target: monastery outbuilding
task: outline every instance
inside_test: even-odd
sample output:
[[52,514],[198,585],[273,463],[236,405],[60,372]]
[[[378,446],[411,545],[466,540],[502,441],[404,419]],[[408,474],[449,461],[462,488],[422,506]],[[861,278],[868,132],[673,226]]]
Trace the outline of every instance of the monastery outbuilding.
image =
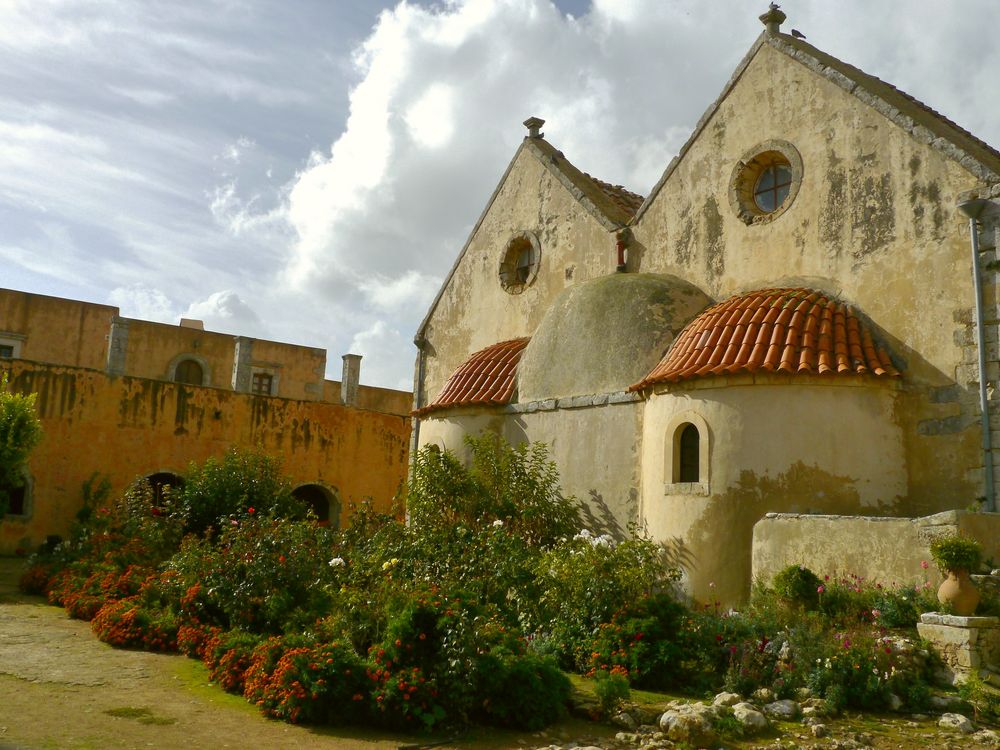
[[539,131],[544,121],[530,117],[527,133],[416,334],[414,447],[435,444],[461,453],[463,436],[491,430],[511,441],[548,442],[567,491],[584,500],[595,525],[622,535],[635,523],[671,547],[685,569],[685,586],[695,598],[733,603],[746,599],[753,574],[787,562],[841,563],[841,571],[918,577],[928,538],[945,529],[976,527],[990,556],[1000,552],[992,513],[973,523],[960,513],[915,520],[980,503],[991,512],[1000,411],[996,399],[1000,289],[995,252],[1000,216],[1000,152],[900,90],[779,30],[786,16],[772,4],[762,33],[646,198],[581,172]]

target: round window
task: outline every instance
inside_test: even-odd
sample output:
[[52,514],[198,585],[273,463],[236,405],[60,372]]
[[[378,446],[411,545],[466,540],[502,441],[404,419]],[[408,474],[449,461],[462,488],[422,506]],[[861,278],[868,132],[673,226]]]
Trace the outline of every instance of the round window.
[[750,150],[735,166],[731,182],[729,195],[732,208],[747,224],[768,222],[780,216],[793,202],[802,179],[802,161],[797,151],[791,144],[781,141],[768,141]]
[[537,238],[531,232],[519,232],[512,237],[507,244],[500,264],[499,275],[501,285],[508,292],[512,294],[518,294],[533,282],[537,274],[540,260],[540,250]]

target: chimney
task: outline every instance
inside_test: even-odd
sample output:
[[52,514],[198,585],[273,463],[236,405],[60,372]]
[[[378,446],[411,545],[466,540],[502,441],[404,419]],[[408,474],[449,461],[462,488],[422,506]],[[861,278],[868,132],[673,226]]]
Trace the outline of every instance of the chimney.
[[760,16],[759,19],[764,25],[768,34],[775,35],[780,32],[780,26],[787,17],[785,13],[781,11],[779,7],[775,2],[770,3],[768,11]]
[[181,318],[179,326],[181,327],[199,330],[204,330],[204,324],[202,320],[195,319]]
[[355,406],[357,402],[358,390],[360,374],[360,366],[362,355],[352,354],[346,354],[342,356],[343,363],[343,367],[341,387],[341,399],[344,404],[350,406]]
[[543,119],[532,116],[525,120],[523,124],[528,130],[528,138],[541,138],[545,135],[539,132],[541,127],[546,122]]

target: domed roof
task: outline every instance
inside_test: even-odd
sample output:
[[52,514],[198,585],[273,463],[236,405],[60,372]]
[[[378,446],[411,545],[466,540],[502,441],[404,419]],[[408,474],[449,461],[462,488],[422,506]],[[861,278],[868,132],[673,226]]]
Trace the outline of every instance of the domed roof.
[[665,352],[686,323],[712,302],[695,286],[671,275],[617,273],[570,286],[557,297],[532,336],[519,364],[517,382],[518,400],[522,402],[555,398],[622,391],[650,370]]
[[412,413],[418,416],[449,407],[472,405],[491,405],[508,403],[513,393],[516,370],[523,351],[528,342],[529,338],[520,338],[494,344],[474,353],[452,374],[439,395],[432,403]]
[[828,375],[870,374],[879,377],[894,377],[899,375],[886,352],[874,344],[871,333],[850,306],[829,298],[821,292],[798,287],[754,291],[735,296],[704,311],[685,328],[667,354],[645,377],[629,389],[638,390],[657,383],[671,382],[711,375],[766,371]]

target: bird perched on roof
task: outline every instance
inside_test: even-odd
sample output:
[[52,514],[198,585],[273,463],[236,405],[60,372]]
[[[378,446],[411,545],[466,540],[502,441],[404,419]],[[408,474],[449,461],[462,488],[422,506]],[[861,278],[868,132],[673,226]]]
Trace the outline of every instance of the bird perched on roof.
[[806,39],[806,36],[802,33],[796,29],[793,28],[791,31],[791,35],[795,38],[804,39]]

